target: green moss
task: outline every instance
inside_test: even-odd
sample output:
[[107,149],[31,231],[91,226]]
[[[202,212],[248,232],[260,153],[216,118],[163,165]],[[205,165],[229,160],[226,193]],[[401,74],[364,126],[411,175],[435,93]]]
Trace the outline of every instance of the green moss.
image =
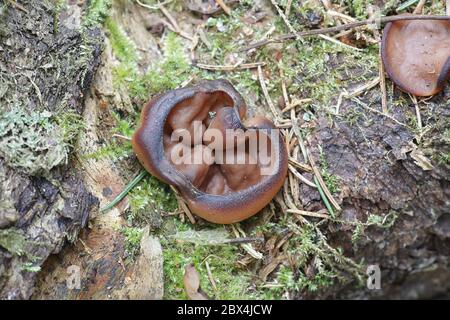
[[[107,158],[113,161],[120,161],[129,157],[133,154],[131,143],[130,141],[124,140],[120,140],[107,143],[96,150],[95,152],[86,155],[84,157],[98,160],[103,158]],[[117,113],[112,112],[112,116],[116,121],[116,126],[111,130],[111,134],[119,134],[131,138],[135,129],[134,128],[134,123],[127,118],[125,119],[121,118]]]
[[274,279],[260,288],[267,299],[280,299],[285,292],[301,292],[305,291],[314,292],[320,290],[324,290],[331,285],[337,280],[347,283],[356,280],[362,284],[363,270],[362,265],[356,263],[350,259],[344,256],[342,250],[333,248],[327,243],[326,239],[317,227],[312,224],[303,225],[301,228],[296,224],[288,222],[287,225],[295,234],[289,241],[287,252],[294,258],[296,268],[294,269],[282,265],[276,273]]
[[[189,263],[193,263],[201,276],[201,287],[209,296],[218,299],[257,299],[259,295],[251,289],[251,273],[240,268],[237,262],[240,250],[238,246],[231,245],[213,246],[205,246],[188,243],[183,243],[175,242],[167,238],[162,239],[164,262],[165,290],[165,299],[186,299],[187,297],[184,291],[183,284],[184,267]],[[217,291],[214,290],[209,280],[205,262],[208,261],[212,275],[217,286]],[[183,225],[176,221],[178,231],[186,231],[191,226]]]
[[142,238],[143,232],[143,230],[139,228],[131,227],[123,227],[119,230],[125,237],[125,251],[127,262],[133,262],[136,257],[139,253],[140,249],[140,243]]
[[352,242],[355,246],[357,243],[364,234],[366,228],[371,226],[375,226],[379,228],[387,229],[393,226],[399,214],[393,210],[384,216],[372,214],[369,215],[366,222],[357,221],[352,223],[348,222],[342,222],[342,223],[355,225],[355,229],[353,231],[352,238]]
[[338,178],[334,175],[329,172],[329,169],[327,160],[325,155],[321,147],[319,145],[320,157],[320,168],[322,177],[327,187],[331,193],[335,193],[340,191],[339,183]]
[[178,207],[177,201],[169,186],[161,182],[152,176],[147,176],[142,182],[131,191],[128,196],[130,206],[130,210],[127,217],[130,224],[144,224],[148,223],[152,226],[156,226],[157,227],[161,225],[161,212],[174,212]]
[[12,228],[4,229],[0,230],[0,246],[2,247],[11,253],[17,256],[22,256],[26,251],[27,241],[23,232],[19,230]]
[[135,67],[138,57],[135,47],[134,42],[127,36],[125,32],[112,18],[108,17],[105,21],[105,26],[108,31],[108,37],[110,41],[114,54],[121,62],[130,67]]
[[150,94],[156,94],[161,92],[179,87],[190,76],[191,67],[186,57],[183,46],[179,37],[174,33],[170,32],[165,39],[164,54],[163,58],[153,65],[151,65],[146,73],[142,75],[134,68],[131,59],[131,55],[124,53],[119,45],[115,54],[124,58],[127,63],[123,63],[114,70],[114,82],[116,86],[126,86],[131,97],[144,101],[148,100]]
[[368,10],[369,6],[373,4],[373,0],[346,0],[345,2],[348,4],[349,12],[351,16],[357,18],[358,20],[362,20],[368,18]]
[[84,27],[92,27],[97,25],[101,25],[106,17],[108,16],[109,12],[112,2],[112,0],[91,0],[84,17]]
[[70,112],[61,112],[55,115],[55,121],[58,125],[61,130],[63,139],[66,143],[71,144],[75,141],[81,131],[85,130],[85,124],[84,120],[81,115],[68,111]]

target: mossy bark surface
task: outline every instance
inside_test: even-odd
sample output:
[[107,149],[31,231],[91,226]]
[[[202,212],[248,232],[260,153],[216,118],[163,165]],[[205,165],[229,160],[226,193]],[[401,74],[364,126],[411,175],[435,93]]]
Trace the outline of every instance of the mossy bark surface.
[[[16,4],[12,1],[0,1],[0,209],[0,299],[26,299],[30,297],[34,289],[36,275],[44,261],[52,254],[58,253],[67,241],[76,240],[79,229],[86,226],[91,212],[99,202],[86,188],[74,164],[71,144],[77,129],[73,127],[83,109],[83,98],[99,61],[103,38],[99,29],[83,29],[80,18],[82,8],[70,5],[60,12],[52,1],[35,1],[29,0]],[[74,121],[60,121],[70,114]]]

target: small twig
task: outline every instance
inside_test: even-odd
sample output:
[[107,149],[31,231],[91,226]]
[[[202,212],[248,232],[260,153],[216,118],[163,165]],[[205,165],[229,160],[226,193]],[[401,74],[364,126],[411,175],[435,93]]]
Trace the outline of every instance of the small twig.
[[264,242],[264,238],[260,237],[239,237],[241,238],[237,238],[225,240],[224,239],[223,243],[228,244],[240,244],[256,242]]
[[230,15],[231,14],[231,10],[230,7],[227,6],[223,0],[215,0],[215,1],[223,10],[227,15]]
[[278,5],[278,4],[275,0],[271,0],[272,5],[275,7],[278,13],[291,33],[296,34],[297,32],[290,23],[287,17],[286,16],[283,12]]
[[281,113],[283,113],[292,109],[294,109],[299,106],[303,104],[305,104],[313,101],[314,100],[310,98],[306,98],[304,99],[293,99],[291,103],[282,110],[281,109]]
[[413,12],[413,14],[421,14],[423,12],[423,8],[426,2],[426,0],[420,0],[415,9]]
[[188,218],[193,225],[194,223],[195,225],[196,221],[189,208],[182,197],[180,196],[178,191],[175,187],[171,186],[170,186],[174,193],[177,199],[179,205]]
[[379,73],[381,94],[381,100],[382,110],[384,114],[388,114],[387,102],[387,98],[386,81],[384,65],[381,58],[381,47],[380,45],[379,54]]
[[275,118],[277,124],[279,121],[280,117],[277,110],[274,105],[269,95],[267,87],[265,83],[265,79],[262,71],[262,67],[260,66],[258,66],[258,75],[261,87],[265,97],[267,103]]
[[[254,258],[259,260],[263,258],[263,254],[255,250],[250,243],[242,243],[241,245],[244,250],[251,256]],[[231,227],[237,239],[241,237],[241,233],[245,238],[245,234],[242,229],[240,229],[238,225],[232,224]]]
[[116,137],[124,140],[131,141],[132,139],[126,136],[119,134],[113,134],[112,137]]
[[346,44],[332,37],[326,36],[328,35],[321,34],[318,36],[325,40],[329,41],[333,43],[343,47],[346,48],[361,52],[365,51],[364,50],[360,48]]
[[207,260],[205,260],[205,266],[207,271],[208,277],[210,281],[211,285],[213,288],[216,293],[218,291],[215,280],[214,279],[212,275],[212,273],[209,264]]
[[[271,43],[277,43],[302,37],[330,33],[338,32],[344,30],[359,28],[359,27],[371,25],[373,24],[373,19],[366,19],[368,20],[358,21],[333,27],[318,29],[311,30],[294,33],[285,34],[275,38],[256,42],[245,47],[239,50],[239,52],[246,51],[264,46]],[[402,20],[450,20],[450,16],[426,15],[397,15],[393,16],[388,16],[380,17],[379,22],[381,23],[385,23]]]
[[316,188],[316,184],[315,184],[301,175],[292,165],[288,165],[289,171],[293,173],[300,181],[314,188]]
[[386,117],[390,119],[401,126],[408,127],[407,125],[399,121],[393,117],[378,110],[372,108],[358,99],[357,98],[353,98],[353,100],[357,102],[358,104],[362,106],[368,110],[372,112]]
[[302,170],[306,172],[312,172],[312,168],[307,164],[301,163],[296,160],[290,157],[288,161],[293,165],[301,170]]
[[144,170],[141,170],[139,174],[133,179],[130,182],[119,195],[117,195],[115,199],[110,203],[104,207],[100,209],[100,213],[108,210],[112,208],[122,200],[148,173]]
[[[387,114],[388,112],[387,105],[387,101],[386,82],[384,65],[382,59],[382,54],[381,45],[379,45],[378,48],[378,57],[379,73],[381,96],[381,104],[383,113]],[[373,28],[373,32],[376,39],[378,43],[381,43],[381,35],[378,29],[377,28]],[[370,16],[375,19],[376,14],[372,6],[370,8]]]
[[279,74],[281,81],[281,85],[283,97],[285,104],[286,107],[290,107],[291,103],[288,95],[287,88],[286,84],[284,80],[285,79],[284,74],[282,59],[280,59],[280,60],[278,63]]
[[417,100],[416,96],[412,95],[409,94],[410,97],[413,103],[414,103],[416,115],[417,121],[417,125],[420,132],[422,129],[422,122],[419,105]]
[[168,0],[153,6],[151,5],[142,3],[140,0],[136,0],[137,3],[141,6],[151,10],[157,10],[161,8],[161,6],[168,4],[174,0]]
[[290,17],[289,16],[292,4],[292,0],[288,0],[286,5],[285,14],[286,17]]
[[8,0],[9,3],[16,8],[28,14],[29,13],[27,9],[26,9],[21,5],[15,1],[13,0]]
[[233,65],[214,65],[199,63],[193,63],[193,66],[197,67],[201,69],[216,71],[228,71],[241,70],[257,68],[260,66],[265,66],[265,62],[257,62],[253,63],[249,63],[243,64],[245,63]]
[[[177,22],[170,13],[163,5],[165,3],[159,3],[158,8],[166,17],[169,21],[171,23],[165,23],[172,31],[187,39],[194,42],[194,38],[188,34],[183,31],[182,31]],[[141,3],[142,6],[148,8],[147,6]]]
[[343,19],[341,20],[346,20],[350,22],[355,22],[358,20],[348,15],[344,14],[343,13],[332,10],[327,10],[327,14],[328,14],[333,17],[337,17]]
[[314,160],[310,154],[308,152],[308,159],[312,168],[321,188],[323,189],[323,191],[332,204],[338,211],[342,210],[338,203],[335,200],[328,189],[316,165]]
[[294,209],[287,209],[287,212],[290,213],[299,214],[304,216],[315,217],[319,218],[330,219],[330,216],[326,214],[314,212],[307,211]]
[[380,81],[380,77],[376,77],[371,81],[355,89],[350,93],[349,93],[345,91],[340,94],[335,108],[335,114],[338,115],[339,113],[340,107],[344,98],[353,98],[359,96],[359,95],[367,90],[369,90],[377,85]]

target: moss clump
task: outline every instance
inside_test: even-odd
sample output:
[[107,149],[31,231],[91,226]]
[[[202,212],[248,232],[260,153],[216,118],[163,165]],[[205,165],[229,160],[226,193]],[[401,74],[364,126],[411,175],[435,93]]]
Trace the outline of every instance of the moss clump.
[[84,17],[84,27],[88,28],[91,27],[102,24],[104,20],[108,15],[112,2],[112,0],[91,0]]
[[140,249],[140,244],[143,234],[143,230],[139,228],[129,227],[124,227],[120,229],[120,231],[125,237],[125,251],[127,262],[132,262],[139,253]]
[[[122,64],[114,70],[115,82],[116,86],[126,86],[131,97],[144,101],[148,99],[150,94],[156,94],[161,92],[179,87],[184,81],[188,79],[190,73],[191,67],[185,55],[183,46],[178,36],[174,33],[170,32],[165,39],[164,56],[159,62],[150,66],[148,70],[145,74],[140,74],[136,69],[130,55],[124,56],[123,52],[117,51],[116,55],[121,55],[126,58],[126,62]],[[118,46],[116,50],[121,49]]]
[[22,256],[26,251],[27,241],[23,232],[19,230],[12,228],[0,230],[0,246],[7,250],[12,254],[18,256]]
[[161,212],[174,212],[178,207],[177,201],[170,189],[169,186],[159,181],[154,176],[147,176],[142,182],[131,191],[128,196],[130,206],[130,210],[127,217],[130,224],[142,224],[149,223],[152,227],[160,227],[162,222],[161,217]]
[[[237,260],[239,256],[239,247],[231,245],[210,246],[176,242],[168,238],[163,238],[161,242],[164,248],[163,252],[164,258],[165,294],[164,299],[187,299],[183,286],[184,266],[190,263],[193,263],[201,276],[201,287],[208,295],[217,299],[258,299],[258,294],[251,287],[252,274],[248,271],[240,269]],[[209,281],[205,261],[207,260],[213,277],[217,287],[216,292]],[[176,221],[178,230],[189,230],[191,227]]]
[[[364,233],[367,227],[374,226],[385,229],[389,228],[393,226],[399,214],[393,210],[384,216],[377,215],[371,214],[367,217],[366,223],[359,221],[354,222],[355,228],[352,235],[352,242],[355,246],[359,240]],[[344,222],[348,224],[350,222]]]
[[136,66],[136,61],[138,60],[138,56],[136,51],[134,42],[128,37],[123,29],[109,16],[105,21],[105,26],[108,31],[108,37],[110,41],[114,54],[121,62],[130,67],[135,68]]
[[5,159],[7,164],[11,167],[19,169],[29,174],[34,175],[47,172],[54,167],[67,161],[69,150],[68,138],[73,136],[77,129],[67,125],[66,121],[62,120],[64,131],[57,123],[51,119],[51,113],[46,111],[26,113],[18,108],[13,111],[6,112],[0,115],[0,155]]
[[320,164],[321,174],[324,181],[327,187],[331,193],[335,193],[340,191],[339,183],[338,178],[334,175],[329,172],[328,162],[323,151],[321,147],[319,145],[320,157]]

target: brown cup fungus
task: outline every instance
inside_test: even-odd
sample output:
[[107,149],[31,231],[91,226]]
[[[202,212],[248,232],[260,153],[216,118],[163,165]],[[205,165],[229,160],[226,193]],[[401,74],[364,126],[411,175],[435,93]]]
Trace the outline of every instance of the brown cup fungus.
[[442,20],[400,20],[386,24],[384,29],[381,49],[383,62],[387,73],[394,83],[402,90],[418,96],[428,96],[433,95],[441,91],[444,87],[447,80],[450,76],[450,21]]
[[133,149],[145,169],[161,180],[176,187],[183,196],[192,212],[210,222],[227,224],[241,221],[255,214],[268,204],[283,185],[287,172],[287,151],[283,138],[270,120],[263,117],[255,117],[242,122],[246,114],[246,105],[239,93],[226,80],[205,81],[194,87],[173,90],[151,100],[144,108],[141,115],[141,124],[132,139]]

